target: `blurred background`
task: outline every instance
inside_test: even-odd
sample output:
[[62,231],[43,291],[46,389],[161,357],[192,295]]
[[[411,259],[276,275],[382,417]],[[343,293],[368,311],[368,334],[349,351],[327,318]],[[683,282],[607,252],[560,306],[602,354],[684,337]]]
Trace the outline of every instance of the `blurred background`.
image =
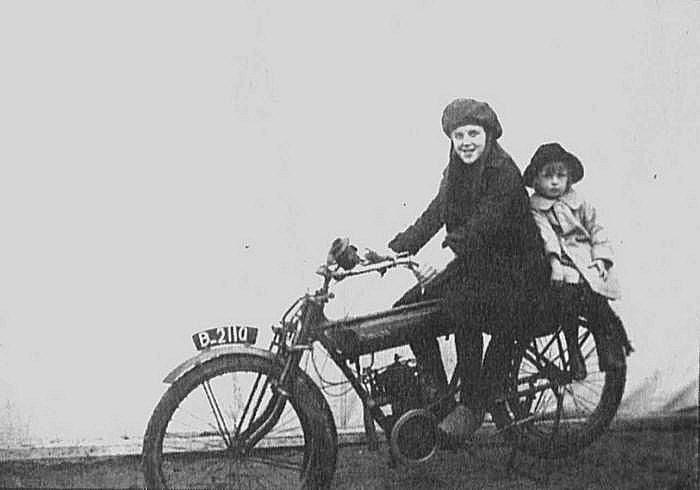
[[[450,146],[439,125],[442,108],[457,96],[489,101],[505,128],[501,143],[523,170],[539,144],[556,140],[583,160],[587,174],[577,188],[594,203],[613,240],[624,297],[616,304],[637,351],[629,360],[628,386],[620,415],[642,416],[698,406],[698,216],[697,177],[700,50],[697,34],[700,4],[696,1],[658,2],[646,0],[576,4],[397,1],[385,2],[108,2],[3,2],[0,6],[0,381],[0,445],[80,444],[85,441],[139,439],[164,386],[161,381],[171,368],[195,353],[189,335],[207,327],[245,323],[268,329],[295,298],[320,284],[314,273],[335,236],[346,236],[359,246],[385,250],[386,243],[419,215],[435,194]],[[407,271],[340,284],[327,314],[334,317],[386,309],[414,280]],[[439,267],[451,259],[438,235],[418,257]],[[334,399],[342,427],[362,420],[351,398]]]

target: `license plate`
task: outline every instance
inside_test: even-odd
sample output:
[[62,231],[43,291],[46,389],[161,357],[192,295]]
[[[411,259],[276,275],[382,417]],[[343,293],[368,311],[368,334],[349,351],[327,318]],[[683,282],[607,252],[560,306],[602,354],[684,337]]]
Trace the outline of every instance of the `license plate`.
[[193,341],[197,350],[201,350],[216,346],[234,344],[255,344],[257,337],[258,329],[254,327],[242,326],[225,326],[203,330],[192,335]]

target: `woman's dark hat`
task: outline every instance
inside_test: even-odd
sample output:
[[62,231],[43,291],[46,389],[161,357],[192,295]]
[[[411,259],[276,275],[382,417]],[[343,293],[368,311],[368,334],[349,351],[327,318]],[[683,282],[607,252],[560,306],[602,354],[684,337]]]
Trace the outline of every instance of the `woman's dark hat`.
[[445,107],[442,117],[442,127],[445,134],[449,137],[454,129],[469,124],[475,124],[484,127],[486,131],[492,133],[494,139],[498,139],[502,134],[502,128],[499,122],[496,114],[487,103],[474,100],[475,99],[456,99]]
[[533,187],[534,179],[539,171],[545,164],[556,161],[560,161],[565,163],[569,170],[569,174],[570,184],[576,183],[582,179],[584,175],[584,169],[579,159],[575,156],[567,151],[558,143],[548,143],[540,146],[535,152],[528,167],[525,170],[523,176],[524,184],[529,187]]

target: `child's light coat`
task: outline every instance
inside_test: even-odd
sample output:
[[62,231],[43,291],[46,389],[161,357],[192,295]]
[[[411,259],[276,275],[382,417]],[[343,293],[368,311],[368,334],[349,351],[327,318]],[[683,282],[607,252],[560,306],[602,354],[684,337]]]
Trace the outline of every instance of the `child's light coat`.
[[[604,259],[613,264],[613,252],[604,229],[596,221],[596,212],[593,206],[580,197],[574,190],[571,189],[557,199],[550,199],[535,193],[530,198],[531,209],[544,240],[546,253],[553,254],[560,260],[563,252],[570,258],[578,271],[594,291],[611,299],[619,299],[621,295],[619,285],[611,269],[604,281],[595,267],[591,267],[595,259]],[[555,232],[556,227],[562,229],[560,234]]]

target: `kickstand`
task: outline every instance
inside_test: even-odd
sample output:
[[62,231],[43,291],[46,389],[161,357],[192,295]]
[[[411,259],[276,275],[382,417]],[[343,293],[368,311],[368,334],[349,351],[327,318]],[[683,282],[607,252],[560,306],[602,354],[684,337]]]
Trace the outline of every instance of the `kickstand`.
[[378,451],[378,437],[377,439],[375,424],[369,409],[365,402],[363,405],[363,414],[365,430],[368,447],[369,451]]

